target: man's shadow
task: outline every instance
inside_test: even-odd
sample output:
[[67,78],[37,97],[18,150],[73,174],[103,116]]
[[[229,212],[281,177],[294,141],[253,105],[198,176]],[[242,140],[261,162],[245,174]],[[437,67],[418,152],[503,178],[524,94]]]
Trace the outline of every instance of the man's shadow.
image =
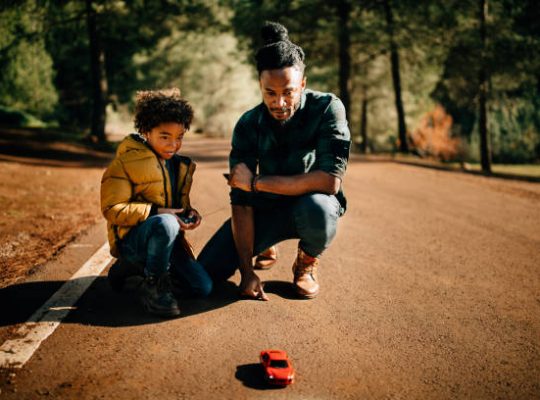
[[[99,326],[113,327],[132,326],[162,322],[167,320],[145,312],[140,301],[139,290],[135,284],[120,293],[112,291],[106,277],[98,277],[75,304],[55,303],[55,309],[61,309],[65,307],[75,307],[62,322]],[[9,326],[27,321],[37,309],[43,305],[52,295],[66,283],[65,281],[45,281],[41,282],[30,282],[12,285],[0,290],[0,326]],[[184,318],[223,307],[239,300],[238,289],[234,283],[227,281],[215,285],[214,290],[208,298],[196,298],[180,299],[179,303],[182,313],[180,318]],[[53,320],[54,314],[49,318],[45,317],[42,321]],[[80,282],[74,284],[83,284],[86,278],[79,278]]]
[[263,281],[264,287],[264,292],[269,293],[275,294],[285,299],[290,300],[304,300],[301,298],[299,298],[295,291],[293,284],[290,282],[273,280],[271,281]]

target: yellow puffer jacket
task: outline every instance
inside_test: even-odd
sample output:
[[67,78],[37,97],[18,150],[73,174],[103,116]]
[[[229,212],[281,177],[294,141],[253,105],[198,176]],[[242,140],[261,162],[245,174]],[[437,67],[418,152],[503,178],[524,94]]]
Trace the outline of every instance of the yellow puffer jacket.
[[[117,244],[129,231],[132,227],[146,220],[150,215],[152,205],[170,208],[175,207],[191,210],[189,194],[191,188],[193,175],[196,165],[189,158],[176,155],[172,158],[178,167],[177,174],[177,193],[172,193],[170,178],[164,161],[159,159],[157,155],[142,139],[139,135],[133,134],[124,139],[118,147],[115,158],[104,173],[101,183],[101,210],[108,223],[108,238],[112,256],[119,257]],[[193,251],[186,239],[183,231],[181,231],[184,246],[193,257]]]

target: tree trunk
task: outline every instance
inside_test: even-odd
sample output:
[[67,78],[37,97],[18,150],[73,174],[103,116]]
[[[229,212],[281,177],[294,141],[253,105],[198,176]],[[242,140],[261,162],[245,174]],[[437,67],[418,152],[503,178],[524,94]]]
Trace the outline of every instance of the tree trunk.
[[482,171],[486,174],[491,174],[491,148],[490,137],[487,125],[487,103],[488,81],[486,67],[486,28],[487,0],[479,0],[479,18],[480,26],[481,48],[481,55],[479,77],[479,124],[480,146],[480,152]]
[[108,93],[108,85],[105,67],[105,57],[103,49],[101,45],[97,25],[97,18],[96,13],[92,6],[92,0],[86,0],[87,25],[90,49],[91,78],[92,88],[92,103],[91,138],[99,142],[105,142],[106,109]]
[[338,34],[339,50],[339,82],[340,98],[344,105],[347,113],[350,111],[350,93],[349,86],[351,65],[350,48],[350,37],[349,22],[351,6],[347,0],[339,0],[337,4],[337,12],[339,20]]
[[369,147],[367,133],[367,114],[368,106],[367,89],[364,85],[362,93],[361,111],[360,128],[360,136],[362,140],[359,148],[360,152],[364,154],[367,153],[368,147]]
[[405,115],[402,97],[400,73],[399,56],[398,50],[394,35],[394,25],[392,7],[391,9],[390,0],[384,0],[384,5],[387,25],[386,26],[390,42],[390,47],[391,69],[392,76],[395,95],[395,102],[398,119],[399,149],[400,152],[404,153],[408,153],[407,131],[405,119]]

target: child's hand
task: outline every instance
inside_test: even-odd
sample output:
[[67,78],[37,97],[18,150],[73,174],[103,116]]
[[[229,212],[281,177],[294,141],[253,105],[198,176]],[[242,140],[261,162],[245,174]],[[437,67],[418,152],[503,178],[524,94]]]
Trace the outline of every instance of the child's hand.
[[196,228],[201,224],[202,218],[198,212],[194,209],[190,210],[188,214],[186,215],[191,222],[186,222],[179,217],[185,213],[183,208],[178,209],[174,208],[158,208],[157,213],[160,214],[170,214],[175,216],[182,230],[192,230]]
[[194,209],[191,209],[187,215],[187,217],[190,222],[186,222],[180,218],[180,223],[181,229],[186,230],[192,230],[196,228],[201,224],[202,218],[198,212]]
[[186,224],[181,220],[180,215],[184,214],[184,209],[182,208],[179,209],[175,208],[158,208],[157,210],[157,214],[170,214],[176,217],[177,220],[180,225],[181,229],[185,229],[184,227]]

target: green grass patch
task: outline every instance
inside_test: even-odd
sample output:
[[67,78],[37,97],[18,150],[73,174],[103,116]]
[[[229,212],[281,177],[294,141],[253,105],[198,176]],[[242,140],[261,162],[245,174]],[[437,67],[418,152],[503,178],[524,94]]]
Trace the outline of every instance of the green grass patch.
[[[492,172],[497,174],[520,175],[518,176],[533,177],[540,178],[540,164],[492,164]],[[466,170],[481,172],[481,164],[472,164],[466,163]],[[456,168],[460,167],[458,163],[451,163]]]
[[0,105],[0,123],[7,125],[20,127],[41,128],[45,127],[47,125],[45,123],[36,117],[26,112],[14,109],[4,106]]
[[[412,155],[406,155],[397,153],[392,156],[394,160],[403,162],[452,170],[461,170],[481,173],[481,163],[465,163],[462,165],[457,162],[442,162],[434,159],[424,158]],[[492,173],[495,174],[537,179],[540,178],[540,164],[492,164]]]

